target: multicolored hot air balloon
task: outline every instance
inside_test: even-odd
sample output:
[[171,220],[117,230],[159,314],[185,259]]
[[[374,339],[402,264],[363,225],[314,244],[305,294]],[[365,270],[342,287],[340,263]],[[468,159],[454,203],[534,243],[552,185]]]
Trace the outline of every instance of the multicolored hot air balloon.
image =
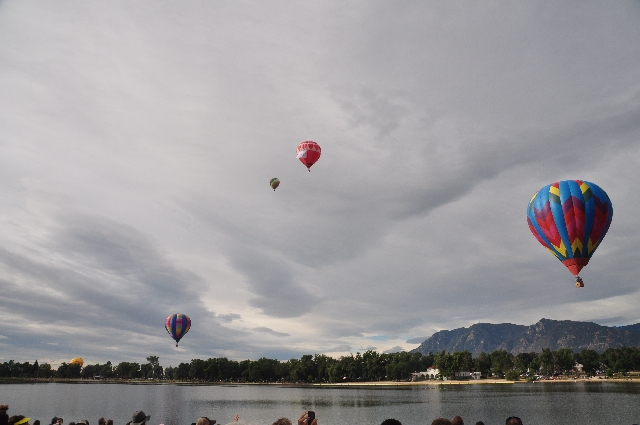
[[530,230],[540,243],[558,258],[576,277],[576,287],[583,287],[584,283],[579,276],[580,270],[587,265],[591,257],[605,236],[610,226],[613,212],[612,204],[607,194],[600,187],[593,183],[579,180],[567,180],[553,183],[544,187],[534,194],[529,203],[527,211],[527,219]]
[[180,340],[189,330],[191,325],[191,319],[187,316],[183,314],[177,313],[169,316],[166,320],[166,329],[171,336],[176,342],[176,348]]
[[280,180],[277,178],[272,178],[270,181],[270,185],[273,189],[275,192],[276,188],[280,185]]
[[78,357],[71,359],[69,363],[72,364],[77,364],[81,367],[83,366],[84,362],[82,358]]
[[296,159],[297,157],[307,168],[310,173],[310,167],[320,158],[321,154],[321,149],[319,145],[315,142],[311,141],[306,141],[299,144],[296,151],[297,153]]

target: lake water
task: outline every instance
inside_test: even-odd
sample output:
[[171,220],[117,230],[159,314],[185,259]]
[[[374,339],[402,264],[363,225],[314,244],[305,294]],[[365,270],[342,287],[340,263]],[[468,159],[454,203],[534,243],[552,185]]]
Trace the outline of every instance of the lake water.
[[97,425],[98,417],[113,418],[115,425],[123,425],[130,420],[134,411],[142,410],[151,415],[150,425],[189,425],[200,416],[207,416],[222,424],[230,423],[237,413],[247,422],[270,425],[277,417],[289,417],[295,425],[298,417],[305,410],[315,410],[320,425],[379,425],[384,419],[393,417],[401,421],[403,425],[428,425],[437,417],[451,418],[456,415],[462,416],[467,425],[483,420],[486,425],[503,425],[507,416],[520,416],[525,425],[586,424],[602,425],[615,424],[629,425],[640,422],[640,384],[601,382],[562,383],[454,385],[429,385],[406,387],[296,387],[272,385],[221,385],[217,386],[94,384],[41,383],[37,384],[0,384],[0,404],[10,404],[9,415],[23,414],[46,425],[54,415],[64,418],[65,424],[87,418],[91,425]]

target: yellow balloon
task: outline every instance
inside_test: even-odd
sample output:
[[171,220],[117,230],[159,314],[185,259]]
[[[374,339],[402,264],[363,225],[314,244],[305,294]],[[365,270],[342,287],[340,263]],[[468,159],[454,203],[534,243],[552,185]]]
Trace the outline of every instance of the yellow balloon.
[[70,364],[78,364],[82,367],[84,363],[83,359],[79,357],[78,357],[71,359]]

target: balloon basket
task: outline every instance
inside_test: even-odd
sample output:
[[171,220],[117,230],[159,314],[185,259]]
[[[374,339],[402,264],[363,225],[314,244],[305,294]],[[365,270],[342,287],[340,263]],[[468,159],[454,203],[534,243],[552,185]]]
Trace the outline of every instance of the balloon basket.
[[176,344],[176,347],[178,347],[178,344]]
[[584,287],[584,283],[582,279],[578,276],[577,277],[575,284],[577,288],[581,288]]

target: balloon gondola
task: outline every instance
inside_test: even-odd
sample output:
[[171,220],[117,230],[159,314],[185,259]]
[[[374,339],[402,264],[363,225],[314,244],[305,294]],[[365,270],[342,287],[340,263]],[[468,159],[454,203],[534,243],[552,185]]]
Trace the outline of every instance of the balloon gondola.
[[544,187],[534,194],[529,203],[527,210],[527,219],[530,230],[537,240],[561,261],[576,278],[576,287],[584,287],[584,283],[579,274],[582,268],[586,266],[605,236],[610,226],[613,212],[612,204],[606,192],[594,183],[580,180],[567,180],[553,183]]

